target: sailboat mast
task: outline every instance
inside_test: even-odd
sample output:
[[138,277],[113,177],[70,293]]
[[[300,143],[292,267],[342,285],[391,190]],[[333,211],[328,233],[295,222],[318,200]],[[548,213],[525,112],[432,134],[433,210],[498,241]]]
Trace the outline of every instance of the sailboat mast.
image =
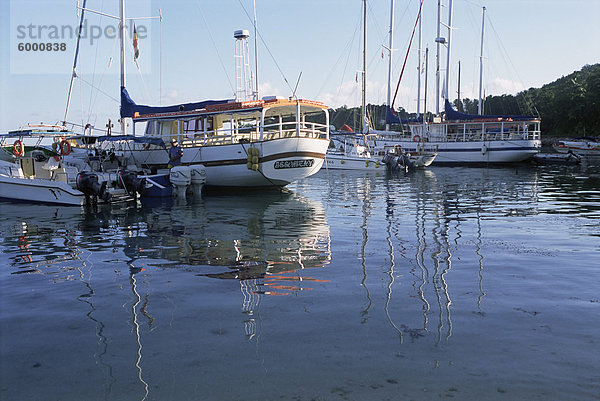
[[[125,0],[120,0],[120,22],[119,26],[120,36],[120,63],[121,85],[121,92],[125,87],[125,47],[124,43],[125,37],[125,28],[126,30],[125,21]],[[120,120],[121,130],[121,134],[125,135],[126,131],[126,127],[125,118],[121,117]]]
[[425,53],[425,73],[424,94],[424,100],[423,121],[423,134],[424,136],[426,131],[427,115],[427,93],[428,71],[428,58],[429,50],[427,46]]
[[[366,46],[367,16],[367,0],[363,0],[363,55],[362,88],[362,95],[361,118],[361,123],[364,128],[367,120],[366,113]],[[365,129],[362,130],[365,131]]]
[[482,116],[482,90],[483,70],[484,48],[484,29],[486,9],[487,8],[483,7],[482,20],[482,30],[481,41],[480,62],[480,66],[479,89],[478,113],[478,114]]
[[78,58],[79,49],[82,29],[83,24],[84,20],[84,16],[86,3],[87,0],[84,0],[83,3],[79,27],[75,53],[72,74],[69,87],[66,108],[64,117],[63,122],[63,126],[66,126],[68,113],[71,99],[74,80],[77,76],[76,69]]
[[254,0],[253,4],[254,8],[254,47],[255,75],[255,93],[254,100],[259,100],[259,91],[258,68],[258,59],[257,36],[257,23],[256,4],[256,0]]
[[417,116],[420,115],[421,92],[421,74],[422,46],[422,12],[419,18],[419,35],[418,58],[418,64],[417,68],[418,74],[417,100]]
[[458,105],[458,110],[461,111],[460,109],[461,95],[460,91],[461,87],[461,64],[459,60],[458,62],[458,80],[457,87]]
[[444,91],[445,95],[445,100],[449,100],[449,96],[450,97],[448,88],[449,88],[450,71],[451,61],[451,47],[452,25],[453,4],[453,0],[449,0],[448,13],[448,23],[447,30],[448,28],[447,49],[447,57],[445,85]]
[[436,43],[436,115],[439,115],[439,110],[440,88],[440,46],[443,42],[444,44],[444,40],[441,36],[441,0],[438,0],[437,23],[437,33],[435,41]]
[[[394,112],[391,109],[392,93],[391,95],[392,88],[391,79],[392,75],[393,53],[393,37],[394,15],[394,10],[395,0],[391,0],[390,13],[389,43],[389,53],[388,76],[387,101],[387,104],[391,111]],[[390,129],[390,124],[386,122],[386,130],[389,131]]]

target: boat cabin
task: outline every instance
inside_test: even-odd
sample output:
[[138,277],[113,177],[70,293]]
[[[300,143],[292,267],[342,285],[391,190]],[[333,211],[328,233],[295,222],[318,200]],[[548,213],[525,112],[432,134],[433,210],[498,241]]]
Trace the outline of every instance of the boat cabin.
[[293,100],[274,98],[268,98],[258,101],[236,102],[208,105],[204,109],[169,113],[148,114],[142,115],[136,113],[133,118],[135,135],[135,124],[146,123],[144,136],[162,139],[166,143],[175,138],[183,147],[224,145],[248,142],[258,142],[290,137],[329,138],[329,120],[328,107],[320,102],[304,100]]

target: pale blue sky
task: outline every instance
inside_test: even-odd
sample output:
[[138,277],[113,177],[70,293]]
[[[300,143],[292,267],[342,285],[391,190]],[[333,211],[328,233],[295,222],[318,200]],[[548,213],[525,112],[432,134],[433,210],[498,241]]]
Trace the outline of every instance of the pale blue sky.
[[[454,0],[454,23],[450,91],[455,94],[457,62],[461,61],[463,97],[477,97],[482,5],[487,7],[485,53],[484,86],[487,94],[512,93],[551,82],[586,65],[600,62],[600,0]],[[147,37],[139,39],[141,73],[131,59],[131,41],[127,39],[127,88],[137,103],[164,104],[233,97],[234,73],[234,29],[253,29],[241,5],[252,14],[252,0],[151,0],[127,0],[126,12],[129,17],[156,15],[162,10],[163,22],[138,21],[149,30]],[[256,0],[259,30],[268,48],[259,40],[259,78],[261,95],[290,96],[300,74],[298,97],[322,101],[333,107],[360,104],[360,84],[356,79],[361,66],[361,0]],[[41,42],[22,26],[47,27],[41,32],[47,40],[51,27],[78,26],[75,0],[1,0],[0,5],[1,24],[0,75],[0,131],[5,132],[30,123],[55,123],[63,118],[76,39],[59,36],[50,42],[66,43],[67,51],[35,52],[18,51],[18,43]],[[78,71],[82,79],[76,80],[69,120],[103,127],[108,118],[118,119],[119,74],[118,40],[111,38],[109,32],[91,44],[89,36],[82,46]],[[382,58],[383,44],[388,44],[389,0],[368,0],[368,101],[380,104],[386,102],[387,54]],[[395,27],[394,86],[397,80],[418,9],[419,0],[396,0]],[[429,46],[429,87],[428,110],[434,108],[436,0],[424,0],[423,47]],[[416,110],[417,43],[415,39],[396,104],[412,111]],[[118,15],[118,0],[88,0],[88,7]],[[87,26],[105,30],[116,22],[88,13]],[[445,52],[441,63],[445,69]]]

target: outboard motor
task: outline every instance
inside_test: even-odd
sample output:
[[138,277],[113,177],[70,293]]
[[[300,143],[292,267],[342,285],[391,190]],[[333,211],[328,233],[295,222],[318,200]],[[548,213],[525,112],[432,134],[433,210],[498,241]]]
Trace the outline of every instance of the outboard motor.
[[191,174],[191,185],[194,197],[200,200],[202,192],[204,186],[206,182],[206,171],[204,166],[199,164],[200,165],[194,165],[190,166]]
[[97,197],[101,199],[106,202],[110,201],[112,195],[108,192],[106,190],[107,183],[104,181],[100,183],[97,175],[89,172],[82,172],[77,175],[77,189],[82,192],[87,196],[92,196]]
[[171,183],[175,188],[175,193],[178,198],[182,199],[186,199],[186,192],[187,188],[191,183],[191,171],[190,167],[186,166],[177,166],[172,168],[171,167],[169,179]]
[[128,192],[133,195],[136,192],[142,195],[146,192],[146,178],[139,178],[136,173],[126,170],[120,170],[118,173],[118,181],[120,186],[125,188]]

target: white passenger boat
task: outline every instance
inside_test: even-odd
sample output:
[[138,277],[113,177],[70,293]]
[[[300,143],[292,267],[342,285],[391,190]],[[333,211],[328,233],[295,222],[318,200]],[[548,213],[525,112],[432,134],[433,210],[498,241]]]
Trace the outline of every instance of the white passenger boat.
[[490,163],[497,164],[522,162],[530,159],[541,150],[540,120],[532,117],[472,115],[456,112],[448,102],[444,119],[439,118],[424,125],[419,122],[408,122],[408,132],[404,133],[387,131],[387,132],[378,131],[377,143],[383,146],[401,146],[405,151],[410,152],[416,151],[421,143],[425,143],[428,148],[436,150],[437,156],[433,162],[434,165],[471,164],[485,164]]
[[[234,100],[208,101],[160,107],[137,105],[128,94],[125,83],[125,29],[124,0],[120,0],[120,16],[108,16],[120,20],[121,72],[120,120],[121,126],[121,135],[98,138],[99,150],[113,153],[121,165],[132,165],[149,170],[152,174],[170,164],[166,144],[175,138],[183,150],[182,164],[186,166],[200,165],[205,167],[206,186],[229,187],[281,187],[316,173],[322,166],[329,143],[329,120],[328,107],[322,103],[298,99],[294,96],[285,99],[274,97],[258,98],[258,92],[254,90],[248,63],[248,30],[240,30],[233,32],[236,43],[236,88]],[[132,119],[133,135],[126,135],[126,119]],[[143,124],[143,135],[136,137],[136,127]],[[99,12],[85,9],[89,12]]]
[[[433,165],[444,164],[448,165],[493,164],[522,162],[530,159],[541,150],[540,119],[535,117],[491,115],[482,115],[482,108],[477,115],[457,112],[451,105],[448,99],[450,74],[450,47],[452,27],[452,1],[448,10],[449,21],[447,25],[448,38],[441,37],[440,32],[442,25],[438,9],[438,26],[436,68],[436,115],[431,122],[423,119],[421,111],[421,65],[427,66],[427,61],[420,58],[423,53],[421,49],[421,29],[419,29],[419,73],[417,115],[421,116],[419,121],[402,121],[393,111],[395,95],[392,99],[391,83],[393,36],[393,28],[394,0],[391,1],[390,42],[388,49],[390,51],[388,81],[388,91],[386,123],[386,130],[369,130],[369,134],[375,134],[376,150],[399,146],[406,152],[413,153],[425,146],[427,150],[437,153]],[[440,96],[440,44],[445,45],[447,49],[445,82],[442,96]],[[390,124],[401,124],[403,132],[391,131]],[[444,99],[444,112],[439,112],[439,99]],[[420,9],[417,21],[420,27],[422,14]],[[424,108],[427,112],[427,101],[423,98]],[[483,50],[483,25],[482,27],[482,52]],[[481,90],[479,104],[482,105]],[[482,79],[480,73],[480,89]],[[483,63],[483,54],[480,59]]]
[[328,107],[320,102],[283,99],[273,97],[260,100],[236,102],[232,101],[212,101],[157,108],[135,105],[123,89],[122,117],[133,117],[133,124],[146,123],[143,136],[120,136],[102,137],[98,139],[99,148],[104,151],[112,151],[123,165],[134,165],[147,169],[154,170],[166,167],[169,160],[165,144],[175,139],[180,143],[183,151],[182,165],[203,165],[206,170],[206,185],[221,187],[280,187],[316,173],[322,166],[329,143]]

